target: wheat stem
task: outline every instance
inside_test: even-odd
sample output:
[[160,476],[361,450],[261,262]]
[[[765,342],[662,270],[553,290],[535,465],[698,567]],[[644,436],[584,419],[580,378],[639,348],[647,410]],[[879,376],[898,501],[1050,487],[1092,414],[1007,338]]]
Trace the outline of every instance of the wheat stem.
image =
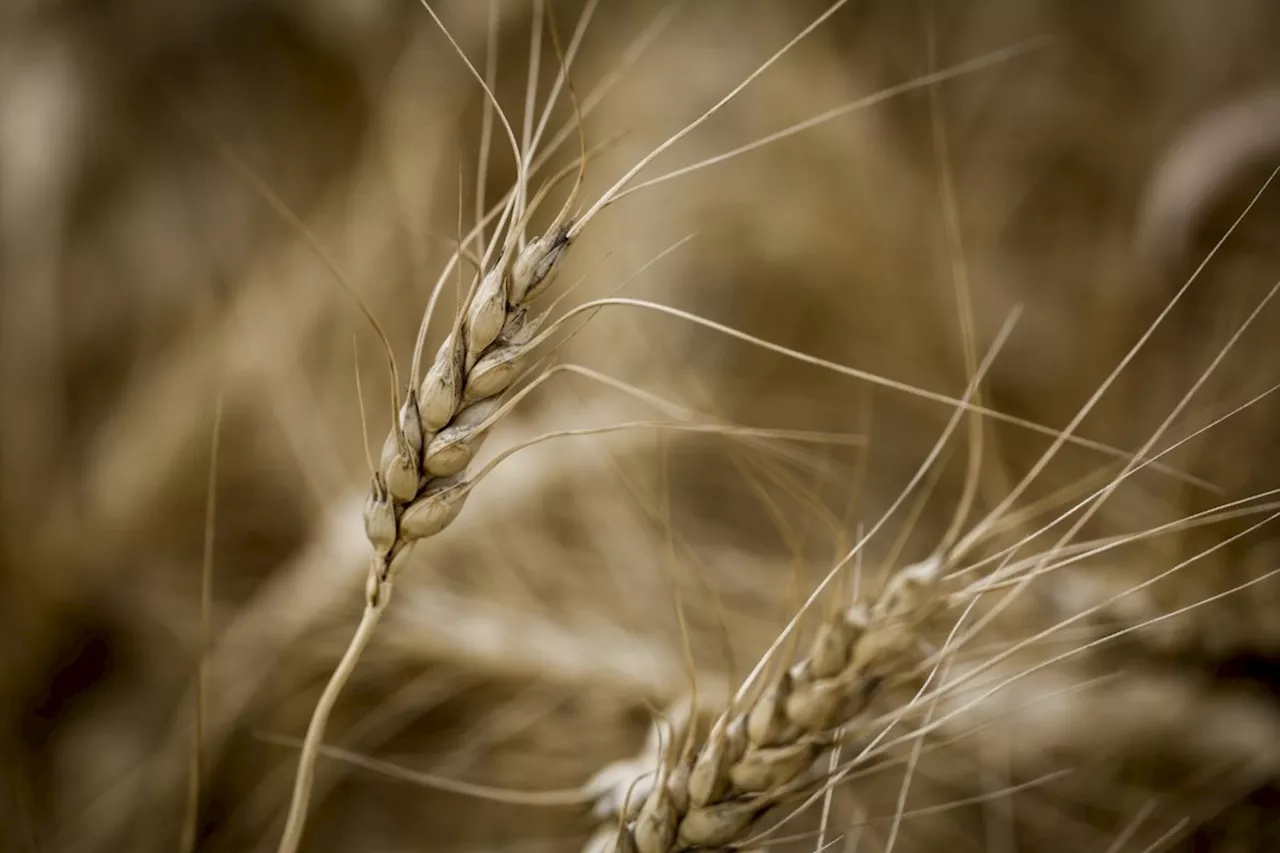
[[334,706],[369,643],[390,599],[390,580],[380,583],[375,594],[369,596],[359,624],[344,655],[330,677],[313,712],[303,741],[289,810],[284,831],[278,849],[278,853],[296,853],[302,838],[314,776],[315,765]]
[[224,402],[220,393],[216,398],[206,495],[204,534],[201,567],[200,612],[196,671],[194,689],[193,733],[186,805],[181,832],[179,849],[185,853],[194,852],[199,827],[200,793],[205,763],[204,729],[207,681],[207,662],[210,646],[214,536],[216,528],[216,508],[218,465]]

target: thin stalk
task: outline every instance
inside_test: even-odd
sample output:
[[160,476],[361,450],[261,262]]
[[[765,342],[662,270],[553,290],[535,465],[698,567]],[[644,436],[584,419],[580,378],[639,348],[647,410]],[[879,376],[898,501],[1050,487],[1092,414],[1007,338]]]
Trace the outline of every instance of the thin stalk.
[[373,635],[390,598],[390,580],[379,582],[377,593],[369,596],[360,622],[344,655],[332,674],[312,714],[303,742],[290,806],[285,828],[278,849],[278,853],[296,853],[302,838],[314,777],[315,766],[333,708]]

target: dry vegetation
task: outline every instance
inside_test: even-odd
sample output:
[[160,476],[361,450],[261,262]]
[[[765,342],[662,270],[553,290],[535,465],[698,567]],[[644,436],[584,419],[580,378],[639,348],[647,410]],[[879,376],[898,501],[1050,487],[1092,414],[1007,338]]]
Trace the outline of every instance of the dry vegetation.
[[[276,851],[290,810],[303,734],[366,606],[377,614],[323,731],[300,851],[626,851],[662,853],[694,846],[784,850],[1253,851],[1276,849],[1280,780],[1277,403],[1280,188],[1266,185],[1280,161],[1280,13],[1267,3],[855,0],[838,9],[641,173],[633,185],[768,138],[768,143],[593,207],[618,180],[831,9],[829,0],[603,0],[577,40],[584,2],[557,0],[549,20],[534,0],[191,2],[165,7],[122,1],[5,5],[0,24],[0,851]],[[527,192],[562,174],[526,225],[558,268],[543,290],[525,265],[503,278],[520,245],[451,262],[457,241],[536,164]],[[539,134],[539,148],[518,168],[506,131],[431,11],[494,88],[517,143]],[[527,107],[533,54],[537,109],[558,89],[544,134]],[[400,374],[397,384],[361,306],[378,319]],[[440,294],[418,357],[419,325],[438,281]],[[568,90],[555,85],[565,50],[583,135]],[[580,143],[591,153],[576,190]]]

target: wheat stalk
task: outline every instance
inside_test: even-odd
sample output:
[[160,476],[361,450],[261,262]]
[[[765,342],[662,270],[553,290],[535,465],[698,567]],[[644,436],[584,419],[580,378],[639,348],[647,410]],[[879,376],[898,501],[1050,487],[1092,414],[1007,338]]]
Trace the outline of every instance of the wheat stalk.
[[[544,235],[524,241],[526,221],[558,179],[558,175],[530,201],[526,184],[537,139],[526,125],[524,153],[487,80],[494,72],[481,76],[435,12],[424,0],[423,6],[483,88],[489,105],[495,107],[516,159],[516,187],[508,195],[489,250],[476,260],[477,278],[459,305],[451,329],[419,385],[418,374],[423,343],[438,297],[452,268],[465,256],[467,240],[481,237],[488,217],[480,217],[471,235],[462,241],[438,281],[421,322],[408,389],[402,404],[397,400],[399,379],[389,344],[383,336],[392,379],[394,419],[376,468],[370,459],[372,482],[362,516],[371,551],[363,615],[350,643],[316,705],[303,742],[288,815],[279,847],[280,853],[294,853],[301,842],[317,758],[332,709],[389,604],[395,572],[414,543],[442,532],[458,517],[471,490],[466,468],[501,414],[502,397],[516,379],[524,356],[547,336],[534,337],[550,309],[535,317],[529,314],[535,300],[551,285],[570,239],[568,220],[588,157],[583,135],[577,183]],[[556,89],[567,76],[568,64],[553,26],[551,32],[562,66]],[[496,261],[490,258],[505,227],[505,236]],[[583,119],[570,89],[579,128]],[[543,123],[549,115],[554,94],[544,110]],[[487,142],[480,158],[485,163]],[[576,50],[577,34],[569,52]]]
[[291,808],[280,851],[294,851],[300,842],[316,757],[331,709],[391,599],[394,575],[412,544],[443,531],[458,517],[470,492],[466,471],[530,348],[543,316],[530,317],[531,304],[554,280],[557,265],[568,244],[561,216],[555,225],[516,254],[504,249],[497,262],[479,279],[419,387],[409,389],[386,440],[364,508],[365,531],[373,552],[366,587],[366,607],[350,646],[321,697],[304,742]]
[[649,747],[651,768],[643,759],[605,768],[587,788],[595,793],[596,815],[610,819],[588,843],[588,853],[666,853],[688,849],[737,847],[746,842],[752,829],[765,814],[807,792],[822,776],[825,756],[846,741],[865,735],[868,709],[883,689],[919,667],[919,632],[941,604],[942,558],[936,557],[898,571],[869,606],[856,602],[822,622],[807,655],[782,673],[748,705],[723,712],[695,749],[692,723],[683,749]]

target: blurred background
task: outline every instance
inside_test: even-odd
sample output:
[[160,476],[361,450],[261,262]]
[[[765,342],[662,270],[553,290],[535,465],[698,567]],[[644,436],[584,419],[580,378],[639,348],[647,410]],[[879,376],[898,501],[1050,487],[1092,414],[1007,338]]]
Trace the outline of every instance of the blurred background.
[[[0,851],[176,850],[193,743],[192,682],[201,653],[201,572],[208,544],[212,583],[198,850],[275,850],[305,722],[360,613],[367,547],[359,517],[367,483],[357,373],[374,450],[386,431],[388,381],[375,338],[315,247],[318,243],[380,318],[403,365],[451,240],[509,188],[515,172],[503,132],[496,131],[477,194],[485,96],[423,7],[408,0],[9,1],[0,10]],[[851,2],[653,166],[656,174],[713,156],[928,73],[1048,36],[1007,61],[889,99],[637,193],[606,209],[574,245],[551,299],[582,279],[559,309],[613,291],[674,306],[812,355],[955,398],[967,385],[961,318],[971,314],[979,358],[1020,311],[982,386],[987,406],[1063,429],[1199,266],[1280,161],[1280,9],[1270,2],[1077,4],[1059,0]],[[526,789],[570,788],[639,748],[653,714],[689,690],[670,583],[689,612],[699,691],[722,698],[794,613],[796,603],[900,494],[950,417],[949,407],[768,352],[665,315],[610,307],[555,353],[724,422],[835,435],[773,456],[714,435],[636,430],[538,443],[500,464],[447,532],[418,547],[378,637],[337,708],[330,743],[453,779]],[[1188,564],[1115,607],[1029,645],[993,669],[1006,676],[1146,618],[1162,621],[1039,670],[959,716],[920,762],[896,850],[1272,850],[1280,839],[1280,704],[1276,700],[1280,552],[1265,500],[1280,485],[1277,306],[1263,303],[1280,275],[1280,197],[1265,191],[1077,429],[1089,441],[1135,452],[1160,428],[1157,451],[1240,409],[1190,442],[1124,483],[1093,518],[1080,539],[1173,528],[1039,580],[962,659],[977,662],[1123,590]],[[608,0],[595,10],[571,72],[593,156],[580,199],[593,200],[642,155],[705,110],[826,8],[826,2]],[[319,851],[579,850],[593,824],[584,809],[516,806],[442,793],[322,758],[305,849]],[[542,105],[558,68],[552,39],[532,0],[434,0],[433,7],[478,68],[496,58],[498,99],[519,133],[533,54]],[[566,374],[528,397],[485,447],[488,456],[545,431],[654,418],[652,409],[600,384]],[[868,575],[929,553],[952,519],[969,457],[959,435],[942,459],[927,503],[896,516],[870,544]],[[985,423],[978,510],[994,507],[1053,440],[1031,429]],[[870,816],[860,844],[882,851],[903,777],[892,767],[839,789],[835,824]],[[1047,497],[1117,462],[1099,450],[1065,446],[1021,501]],[[580,144],[562,95],[547,135],[568,127],[550,165],[570,164]],[[556,0],[553,17],[563,45],[581,18],[581,1]],[[1253,513],[1176,526],[1178,520],[1247,498]],[[219,439],[211,539],[206,524],[215,422]]]

